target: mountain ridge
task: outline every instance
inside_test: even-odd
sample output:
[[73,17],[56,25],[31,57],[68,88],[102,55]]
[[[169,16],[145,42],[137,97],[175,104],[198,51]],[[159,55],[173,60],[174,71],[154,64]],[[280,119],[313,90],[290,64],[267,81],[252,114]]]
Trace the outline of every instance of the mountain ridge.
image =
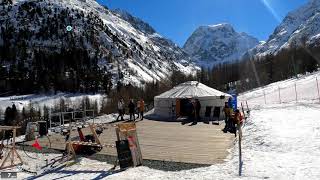
[[281,50],[286,49],[293,47],[319,45],[318,40],[320,40],[320,0],[311,0],[306,4],[293,11],[289,12],[282,22],[276,27],[274,31],[269,37],[267,41],[263,44],[261,44],[249,51],[248,51],[247,55],[252,56],[261,57],[265,56],[269,54],[278,54]]
[[256,46],[259,42],[257,39],[243,32],[239,33],[235,31],[231,24],[227,23],[222,23],[220,24],[204,26],[201,26],[196,29],[188,39],[183,47],[184,50],[192,57],[194,61],[198,62],[200,66],[210,67],[220,64],[227,63],[231,63],[240,59],[241,56],[248,50]]

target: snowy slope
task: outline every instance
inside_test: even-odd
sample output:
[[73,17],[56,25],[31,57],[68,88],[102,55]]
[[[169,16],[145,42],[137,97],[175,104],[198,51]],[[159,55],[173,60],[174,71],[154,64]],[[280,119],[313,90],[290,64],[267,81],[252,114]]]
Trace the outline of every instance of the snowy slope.
[[233,27],[229,24],[224,23],[224,24],[213,25],[209,26],[202,26],[197,29],[191,36],[187,41],[184,46],[184,50],[191,55],[194,60],[197,61],[200,66],[211,67],[214,65],[222,63],[229,63],[236,60],[239,60],[245,52],[259,44],[259,41],[255,38],[250,36],[245,33],[239,33],[235,31]]
[[263,106],[266,104],[271,104],[288,103],[292,103],[296,102],[300,103],[304,102],[315,103],[319,102],[320,98],[320,90],[318,92],[318,87],[320,88],[320,72],[316,72],[308,75],[300,76],[298,79],[294,78],[283,81],[278,82],[246,92],[240,95],[239,102],[247,101],[251,107],[258,107]]
[[307,4],[293,11],[288,14],[280,25],[276,28],[274,32],[264,44],[259,45],[249,52],[250,54],[260,56],[264,56],[268,54],[274,54],[278,53],[281,49],[286,48],[290,48],[290,46],[300,46],[304,44],[311,46],[319,46],[320,32],[320,0],[310,0]]
[[[45,53],[61,52],[62,49],[67,49],[76,44],[78,48],[84,48],[92,58],[99,58],[98,64],[101,68],[105,67],[107,71],[112,73],[115,82],[119,80],[118,71],[121,71],[124,76],[123,82],[138,85],[142,84],[146,81],[159,80],[166,77],[171,73],[173,69],[180,70],[185,73],[193,73],[197,68],[190,60],[189,56],[181,49],[176,45],[155,32],[149,25],[127,13],[119,11],[112,11],[100,5],[95,0],[45,0],[39,1],[17,0],[12,7],[0,11],[0,45],[4,45],[4,41],[11,42],[9,45],[14,46],[17,44],[26,44],[26,51],[18,52],[17,60],[24,60],[31,66],[35,50],[40,47],[42,51],[48,50]],[[2,35],[8,31],[13,32],[13,36],[7,36],[5,40]],[[67,33],[66,28],[70,24],[73,28],[72,32]],[[27,53],[27,57],[18,55],[25,52]],[[13,60],[4,60],[9,63]],[[54,26],[48,26],[49,23]]]

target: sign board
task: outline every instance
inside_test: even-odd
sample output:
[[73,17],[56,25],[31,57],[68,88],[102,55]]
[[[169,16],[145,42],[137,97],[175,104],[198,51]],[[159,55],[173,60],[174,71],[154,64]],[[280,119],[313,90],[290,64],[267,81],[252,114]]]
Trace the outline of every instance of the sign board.
[[227,93],[229,94],[233,97],[229,99],[228,102],[229,107],[233,107],[231,108],[235,111],[237,108],[237,95],[236,90],[231,90]]
[[120,168],[122,169],[126,168],[134,166],[133,165],[133,163],[131,151],[129,147],[129,144],[128,140],[119,140],[121,141],[116,141],[116,145],[118,157]]
[[235,94],[231,94],[232,96],[232,100],[231,104],[232,102],[232,107],[234,111],[237,109],[237,95]]
[[116,131],[117,133],[118,140],[127,140],[129,144],[129,146],[131,153],[133,162],[133,166],[137,166],[142,165],[142,155],[140,147],[136,130],[136,126],[135,123],[124,123],[122,124],[118,124],[118,127]]

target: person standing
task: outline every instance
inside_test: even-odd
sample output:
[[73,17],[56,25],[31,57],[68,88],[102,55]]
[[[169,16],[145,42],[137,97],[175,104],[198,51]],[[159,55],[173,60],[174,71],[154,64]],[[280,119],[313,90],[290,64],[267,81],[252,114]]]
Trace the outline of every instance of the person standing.
[[138,116],[136,117],[139,118],[140,110],[140,101],[141,100],[137,101],[137,106],[136,111]]
[[225,125],[224,132],[227,132],[229,128],[230,114],[230,109],[228,103],[229,102],[225,102],[225,107],[224,105],[223,111],[225,115]]
[[193,121],[192,125],[198,124],[197,123],[197,115],[196,108],[196,104],[195,100],[193,100],[191,101],[192,105],[192,108],[193,112],[192,110]]
[[122,98],[121,98],[118,103],[118,112],[119,114],[116,121],[120,120],[119,119],[119,117],[121,117],[121,121],[125,120],[124,119],[123,117],[125,112],[123,111],[125,111],[124,108],[124,102]]
[[200,115],[201,105],[199,100],[197,99],[196,98],[193,102],[194,112],[195,117],[194,120],[193,125],[197,124],[197,123],[200,119]]
[[144,112],[144,108],[145,104],[143,99],[141,98],[139,102],[139,109],[140,115],[140,119],[143,120]]
[[194,116],[195,118],[194,111],[194,107],[193,102],[189,99],[188,98],[188,102],[186,106],[187,107],[188,117],[188,121],[193,121]]
[[135,105],[133,101],[133,99],[131,99],[128,106],[129,110],[130,117],[130,121],[133,121],[131,120],[135,121]]
[[200,99],[196,99],[196,117],[198,122],[200,120],[200,116],[201,104],[199,100]]
[[237,130],[239,130],[241,123],[242,125],[243,119],[243,118],[239,110],[237,109],[234,114],[233,123],[233,130],[236,138],[237,134]]

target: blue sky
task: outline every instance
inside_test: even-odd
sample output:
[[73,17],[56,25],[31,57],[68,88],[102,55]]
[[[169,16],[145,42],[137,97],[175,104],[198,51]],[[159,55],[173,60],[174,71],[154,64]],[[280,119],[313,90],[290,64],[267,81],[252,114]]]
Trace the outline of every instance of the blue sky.
[[99,3],[107,5],[111,9],[119,8],[127,11],[135,16],[140,18],[150,24],[160,34],[172,40],[181,46],[182,46],[195,29],[201,25],[210,25],[225,22],[232,24],[238,32],[245,32],[256,37],[260,40],[266,40],[283,18],[285,17],[288,12],[297,8],[308,2],[308,0],[97,0]]

